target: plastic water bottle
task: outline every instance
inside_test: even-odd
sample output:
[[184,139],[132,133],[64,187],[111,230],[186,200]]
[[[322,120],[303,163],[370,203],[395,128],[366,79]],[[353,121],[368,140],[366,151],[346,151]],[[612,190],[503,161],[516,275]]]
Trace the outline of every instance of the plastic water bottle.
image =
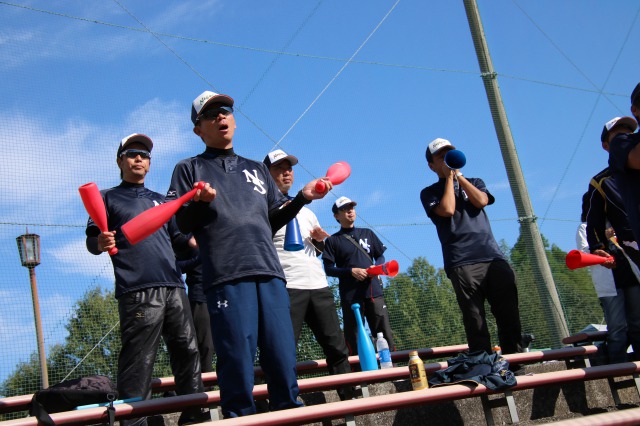
[[377,335],[376,348],[379,356],[381,369],[392,368],[393,364],[391,358],[390,351],[388,343],[384,337],[382,332],[378,332]]

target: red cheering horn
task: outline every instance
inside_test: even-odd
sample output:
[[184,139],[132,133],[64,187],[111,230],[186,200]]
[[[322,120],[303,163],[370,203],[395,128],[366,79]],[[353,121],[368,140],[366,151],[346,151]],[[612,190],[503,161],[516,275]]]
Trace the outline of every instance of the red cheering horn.
[[370,267],[366,269],[367,274],[371,276],[376,275],[386,275],[392,277],[396,276],[399,270],[399,266],[397,260],[392,260],[381,265],[375,265]]
[[611,256],[605,257],[593,254],[585,253],[581,251],[577,250],[573,250],[566,254],[566,259],[565,259],[567,267],[572,270],[579,268],[584,267],[601,264],[608,262],[611,262],[615,259]]
[[[326,175],[334,186],[342,183],[349,177],[351,172],[351,168],[349,164],[345,162],[337,162],[332,165],[329,168]],[[317,181],[315,188],[317,192],[322,193],[326,190],[326,184],[322,181]]]
[[127,222],[121,228],[122,232],[130,243],[134,245],[146,238],[164,225],[178,210],[182,205],[195,196],[197,190],[204,188],[204,182],[198,182],[196,187],[177,199],[158,205],[143,212]]
[[[102,232],[108,232],[108,228],[105,204],[101,194],[95,183],[91,182],[83,185],[78,188],[79,192],[84,205],[91,218],[100,230]],[[113,247],[107,252],[112,256],[118,253],[117,247]]]

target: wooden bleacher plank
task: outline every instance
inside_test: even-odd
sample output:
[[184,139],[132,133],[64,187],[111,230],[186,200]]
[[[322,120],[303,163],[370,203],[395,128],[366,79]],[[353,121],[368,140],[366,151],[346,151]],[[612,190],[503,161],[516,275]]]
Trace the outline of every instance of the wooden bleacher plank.
[[607,331],[594,331],[592,332],[582,332],[571,335],[562,339],[562,343],[568,345],[574,345],[582,343],[590,343],[597,342],[606,340],[607,335]]
[[[383,411],[395,410],[419,405],[436,403],[477,396],[500,393],[490,390],[481,384],[472,388],[462,385],[450,385],[442,387],[377,396],[363,399],[336,402],[294,409],[223,420],[217,426],[244,426],[297,425],[315,422],[325,419],[331,419],[343,417],[348,414],[360,415]],[[593,380],[616,376],[623,376],[637,374],[640,370],[640,362],[630,362],[624,363],[569,370],[559,372],[543,373],[531,376],[519,376],[517,385],[508,390],[512,392],[542,386],[564,384],[569,382]]]
[[[160,398],[128,404],[120,404],[116,406],[116,419],[155,414],[162,414],[180,411],[188,407],[197,406],[209,406],[220,402],[219,391],[209,392],[165,398]],[[378,370],[326,376],[298,380],[301,393],[307,393],[333,389],[346,385],[358,385],[362,383],[374,383],[409,378],[408,366]],[[582,356],[595,353],[598,348],[592,346],[570,347],[545,351],[539,351],[505,355],[509,362],[522,364],[561,359],[567,357]],[[64,413],[51,414],[57,424],[81,424],[88,418],[97,422],[104,420],[103,415],[105,409],[82,410],[81,420],[77,421],[79,411],[66,412],[73,414],[65,416],[56,417]],[[1,426],[37,426],[37,421],[33,416],[21,419],[11,420],[12,423],[0,422]],[[255,385],[253,394],[255,399],[263,399],[268,398],[267,385]],[[430,373],[447,367],[447,362],[425,363],[425,371]]]
[[[464,344],[429,348],[424,348],[418,349],[419,356],[423,359],[429,359],[453,356],[468,349],[468,345]],[[327,363],[325,359],[317,360],[301,361],[296,364],[297,373],[309,373],[327,370]],[[173,390],[175,386],[175,381],[174,377],[154,378],[151,385],[153,392],[163,392],[169,390]],[[408,361],[411,350],[395,351],[391,353],[392,361],[397,362]],[[213,386],[217,384],[217,375],[215,371],[210,373],[203,373],[202,377],[205,387]],[[348,360],[351,366],[359,364],[359,356],[350,356]],[[260,367],[255,367],[254,372],[255,376],[259,377],[265,375]]]
[[640,424],[640,408],[635,408],[631,409],[628,409],[605,413],[591,415],[583,417],[548,423],[549,425],[564,426],[603,426],[636,425]]

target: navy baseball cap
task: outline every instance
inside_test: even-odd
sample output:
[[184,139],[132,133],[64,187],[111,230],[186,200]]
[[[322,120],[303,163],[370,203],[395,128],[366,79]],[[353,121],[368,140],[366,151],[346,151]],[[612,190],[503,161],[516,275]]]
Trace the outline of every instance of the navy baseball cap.
[[198,96],[192,103],[191,114],[191,119],[194,125],[195,125],[201,113],[210,105],[214,103],[220,103],[227,106],[233,107],[234,101],[230,96],[209,91],[205,91]]

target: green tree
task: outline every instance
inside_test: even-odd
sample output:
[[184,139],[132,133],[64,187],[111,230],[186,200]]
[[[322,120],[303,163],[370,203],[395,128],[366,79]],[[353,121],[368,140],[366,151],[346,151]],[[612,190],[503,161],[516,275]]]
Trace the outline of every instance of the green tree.
[[[566,267],[565,262],[566,253],[555,245],[550,246],[548,241],[542,237],[547,259],[549,263],[563,311],[570,333],[575,333],[590,323],[600,321],[602,313],[588,270],[584,269],[570,270]],[[516,273],[518,284],[520,313],[524,331],[533,333],[536,337],[535,347],[550,347],[558,345],[551,337],[555,334],[549,329],[550,323],[547,319],[551,314],[546,307],[550,305],[542,301],[551,299],[548,293],[541,285],[541,278],[533,272],[530,254],[531,250],[521,235],[509,254],[510,261]]]
[[385,299],[390,315],[391,324],[397,349],[412,349],[465,343],[466,339],[460,311],[458,307],[452,286],[442,269],[437,269],[424,258],[418,256],[405,273],[401,273],[393,278],[389,278],[384,290]]
[[[100,288],[92,288],[85,293],[82,299],[77,302],[65,327],[68,333],[63,344],[54,345],[49,350],[47,362],[50,385],[63,380],[97,374],[105,375],[115,380],[117,373],[117,363],[121,345],[119,328],[118,305],[112,291],[105,291]],[[0,385],[0,395],[6,397],[33,393],[39,389],[41,381],[39,359],[35,351],[27,362],[22,362],[17,365],[14,372]],[[154,377],[159,377],[171,375],[168,352],[164,344],[159,347],[153,373]]]

